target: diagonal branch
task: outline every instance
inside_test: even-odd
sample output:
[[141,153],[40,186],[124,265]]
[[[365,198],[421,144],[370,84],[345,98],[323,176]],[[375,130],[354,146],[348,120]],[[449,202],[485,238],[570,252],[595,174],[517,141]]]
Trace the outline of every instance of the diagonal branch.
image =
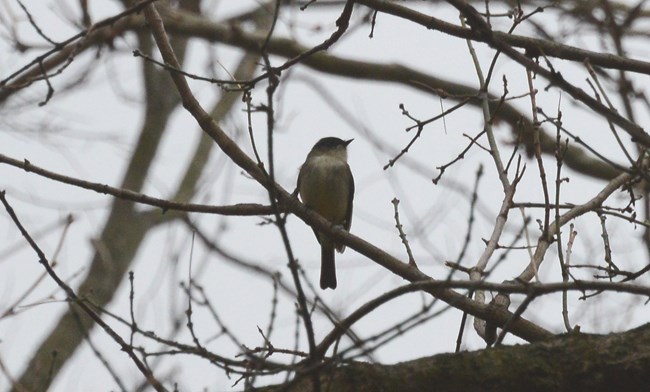
[[[202,107],[193,94],[184,76],[173,72],[171,76],[181,96],[184,108],[192,115],[201,127],[221,148],[232,160],[265,188],[276,187],[275,192],[280,202],[285,202],[289,210],[311,226],[330,235],[335,240],[341,242],[389,270],[409,281],[433,281],[431,277],[393,257],[381,249],[341,229],[332,226],[328,221],[309,209],[276,184],[270,183],[266,175],[227,135]],[[479,304],[450,289],[425,289],[425,291],[446,302],[477,317],[492,320],[497,326],[503,326],[513,315],[509,312],[493,308],[483,304]],[[147,17],[151,22],[151,28],[164,60],[175,68],[179,66],[169,42],[161,19],[153,6],[149,6],[146,10]],[[550,332],[522,318],[519,318],[512,322],[510,331],[526,340],[531,341],[546,339],[552,336]]]

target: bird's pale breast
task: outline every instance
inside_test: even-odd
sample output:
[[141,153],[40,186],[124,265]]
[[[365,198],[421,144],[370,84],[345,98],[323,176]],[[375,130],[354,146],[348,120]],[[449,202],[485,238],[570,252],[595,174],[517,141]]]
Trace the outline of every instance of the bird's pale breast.
[[333,159],[326,157],[316,157],[308,163],[305,174],[301,179],[300,189],[299,189],[301,197],[305,204],[316,211],[321,215],[336,224],[341,224],[345,221],[348,210],[348,204],[350,189],[350,183],[349,179],[350,173],[347,163],[338,159]]

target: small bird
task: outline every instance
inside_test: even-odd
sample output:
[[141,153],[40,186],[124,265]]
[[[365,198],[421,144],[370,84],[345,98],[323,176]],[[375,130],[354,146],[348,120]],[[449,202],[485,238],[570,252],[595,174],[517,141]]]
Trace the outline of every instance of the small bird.
[[[297,189],[304,204],[315,211],[335,225],[341,225],[346,231],[350,230],[353,210],[354,180],[350,168],[347,162],[347,147],[353,139],[345,140],[334,137],[327,137],[320,140],[313,146],[300,170],[297,183]],[[345,249],[345,245],[336,243],[323,233],[314,230],[317,239],[321,246],[321,264],[320,285],[322,289],[330,288],[335,289],[337,286],[334,248],[341,254]]]

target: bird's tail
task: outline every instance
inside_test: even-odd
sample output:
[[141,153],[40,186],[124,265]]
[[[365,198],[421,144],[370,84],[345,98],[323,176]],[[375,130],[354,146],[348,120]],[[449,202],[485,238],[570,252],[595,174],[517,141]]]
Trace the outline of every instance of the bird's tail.
[[336,273],[335,266],[335,259],[334,246],[330,241],[324,240],[321,244],[321,263],[320,286],[323,289],[329,288],[334,289],[337,287]]

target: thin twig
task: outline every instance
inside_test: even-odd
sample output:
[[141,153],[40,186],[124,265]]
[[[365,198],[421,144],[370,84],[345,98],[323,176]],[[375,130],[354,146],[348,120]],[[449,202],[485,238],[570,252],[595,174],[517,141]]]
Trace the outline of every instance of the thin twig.
[[82,310],[110,336],[131,359],[152,387],[160,392],[167,391],[164,387],[144,364],[135,354],[131,346],[126,343],[108,324],[104,322],[98,314],[94,311],[82,300],[75,293],[56,273],[52,268],[44,253],[31,237],[19,220],[13,209],[8,202],[5,195],[5,190],[0,191],[0,199],[11,219],[37,255],[39,263],[44,267],[48,274],[66,294],[68,300],[79,306]]

